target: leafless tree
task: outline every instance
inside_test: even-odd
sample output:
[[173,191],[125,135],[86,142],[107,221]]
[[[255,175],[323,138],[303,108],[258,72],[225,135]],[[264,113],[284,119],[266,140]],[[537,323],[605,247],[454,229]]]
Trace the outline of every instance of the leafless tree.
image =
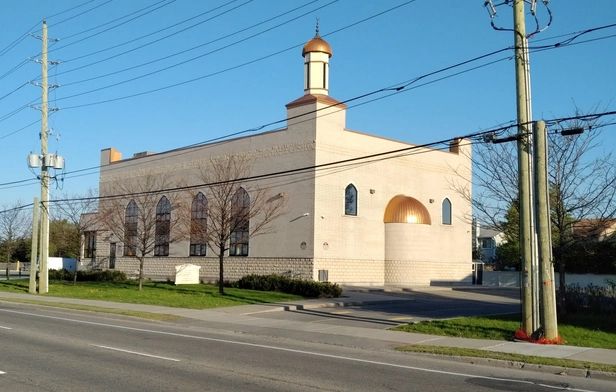
[[[559,272],[559,311],[564,312],[566,282],[564,256],[571,246],[587,239],[587,237],[574,235],[574,227],[585,221],[585,231],[590,232],[601,231],[614,216],[616,209],[616,161],[612,153],[602,148],[601,139],[602,124],[595,119],[590,121],[585,119],[568,121],[551,125],[548,131],[548,174],[550,198],[553,256]],[[452,184],[454,188],[472,201],[475,216],[480,222],[496,228],[502,228],[506,223],[504,216],[518,198],[518,169],[516,143],[512,142],[497,144],[487,143],[478,145],[472,159],[474,193],[472,197],[468,189]],[[585,128],[585,133],[574,135],[562,136],[562,130]],[[584,114],[576,107],[575,118]]]
[[247,256],[249,239],[274,232],[273,221],[287,213],[286,199],[282,193],[273,194],[269,187],[261,182],[245,180],[250,176],[255,163],[246,155],[230,155],[212,159],[200,170],[200,177],[206,190],[205,195],[195,194],[193,200],[191,218],[191,252],[194,246],[206,245],[219,257],[219,292],[224,295],[224,260],[227,250],[232,255]]
[[[64,219],[76,228],[78,237],[80,250],[84,249],[86,237],[86,233],[96,230],[96,224],[94,220],[90,219],[84,219],[84,215],[92,213],[97,210],[98,204],[98,192],[94,189],[90,188],[82,194],[70,194],[66,192],[61,195],[59,199],[55,200],[55,205],[53,210],[54,219]],[[76,285],[77,273],[78,267],[81,261],[81,250],[78,254],[73,279],[73,284]]]
[[26,237],[31,229],[31,225],[28,219],[27,211],[25,210],[21,201],[18,201],[11,205],[6,204],[0,205],[0,244],[3,244],[7,266],[7,280],[8,278],[8,271],[10,263],[17,245],[17,241]]
[[148,256],[167,256],[169,252],[169,244],[185,239],[187,231],[185,227],[185,206],[182,202],[180,191],[168,191],[179,185],[171,182],[164,174],[149,173],[140,177],[116,180],[104,194],[116,196],[99,200],[99,210],[95,221],[99,227],[111,233],[124,243],[124,256],[135,256],[139,262],[139,290],[142,290],[144,264]]

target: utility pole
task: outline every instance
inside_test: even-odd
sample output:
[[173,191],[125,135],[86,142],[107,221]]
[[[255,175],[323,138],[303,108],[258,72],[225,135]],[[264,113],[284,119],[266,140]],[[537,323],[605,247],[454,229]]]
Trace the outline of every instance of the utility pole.
[[35,196],[33,206],[33,220],[32,224],[33,230],[32,237],[31,262],[30,266],[29,289],[29,293],[36,294],[36,274],[38,270],[37,268],[38,248],[39,219],[39,199]]
[[556,301],[554,281],[554,270],[552,262],[549,198],[547,171],[548,152],[547,147],[547,135],[544,121],[538,121],[533,128],[533,136],[534,154],[536,209],[538,242],[540,273],[542,310],[541,315],[541,325],[544,330],[545,337],[549,342],[558,339],[558,333],[556,309]]
[[[62,169],[64,164],[64,158],[56,154],[48,154],[48,114],[49,110],[48,103],[48,68],[47,49],[48,45],[47,24],[43,20],[42,37],[36,37],[42,39],[42,57],[40,62],[42,66],[41,91],[41,130],[40,134],[41,142],[41,156],[33,153],[28,155],[28,164],[30,168],[36,168],[41,167],[41,172],[40,179],[41,183],[40,228],[39,285],[39,293],[48,293],[48,264],[49,242],[49,184],[50,180],[49,169]],[[33,239],[34,237],[36,228],[33,227]],[[38,86],[39,83],[30,82]],[[51,87],[58,87],[56,84]]]
[[42,114],[41,125],[41,154],[43,162],[41,166],[41,237],[39,287],[39,293],[48,293],[48,262],[49,240],[49,192],[48,153],[48,70],[47,48],[48,46],[47,26],[46,21],[43,21],[42,52],[42,79],[41,83],[42,95],[41,110]]
[[[483,3],[491,18],[491,25],[495,30],[506,31],[514,31],[515,53],[516,93],[518,131],[517,132],[518,168],[518,180],[520,215],[520,241],[521,261],[523,274],[522,285],[522,328],[527,336],[531,336],[534,332],[539,330],[539,322],[541,310],[539,304],[539,270],[536,231],[533,206],[534,190],[532,179],[533,172],[532,165],[533,146],[530,139],[532,115],[528,41],[528,37],[544,31],[552,23],[552,14],[548,7],[549,0],[541,0],[546,9],[550,19],[542,29],[536,14],[537,0],[507,0],[495,5],[491,0],[487,0]],[[513,2],[513,29],[501,28],[494,25],[494,18],[496,11],[496,7],[509,5]],[[528,36],[526,32],[525,17],[525,7],[526,3],[530,4],[530,11],[535,20],[537,28]]]
[[516,81],[516,93],[518,128],[518,139],[517,144],[518,154],[520,222],[520,246],[521,250],[523,278],[522,297],[523,301],[522,318],[523,329],[529,337],[535,330],[533,312],[533,298],[532,259],[533,253],[532,242],[534,234],[531,229],[532,223],[530,176],[530,156],[529,129],[530,115],[529,110],[530,96],[529,92],[530,84],[528,69],[528,55],[524,13],[525,9],[525,0],[513,0],[514,22],[515,57]]

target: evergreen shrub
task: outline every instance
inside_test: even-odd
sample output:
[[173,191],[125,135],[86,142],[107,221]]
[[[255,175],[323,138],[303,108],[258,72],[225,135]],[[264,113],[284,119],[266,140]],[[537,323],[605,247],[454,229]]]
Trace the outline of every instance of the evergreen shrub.
[[337,283],[322,282],[300,279],[296,279],[280,275],[273,274],[267,275],[261,275],[251,274],[243,277],[231,285],[236,288],[263,291],[274,291],[297,295],[312,298],[338,298],[342,293],[342,289]]

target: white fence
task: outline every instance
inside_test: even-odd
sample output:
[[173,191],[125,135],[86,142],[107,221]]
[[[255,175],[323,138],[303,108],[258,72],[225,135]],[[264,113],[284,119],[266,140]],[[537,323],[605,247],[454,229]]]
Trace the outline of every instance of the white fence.
[[[483,285],[486,286],[511,287],[520,287],[521,277],[521,273],[516,271],[483,271]],[[597,286],[603,287],[607,286],[606,279],[609,279],[616,282],[616,275],[575,274],[566,274],[565,278],[567,285],[574,284],[578,284],[582,287],[586,287],[590,284]],[[559,274],[555,272],[555,283],[557,289],[559,286]]]

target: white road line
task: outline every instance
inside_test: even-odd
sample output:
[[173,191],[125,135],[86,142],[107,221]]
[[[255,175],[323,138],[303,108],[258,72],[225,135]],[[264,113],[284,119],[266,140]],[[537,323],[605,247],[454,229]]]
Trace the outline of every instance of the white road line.
[[2,329],[11,330],[12,328],[1,326],[0,325],[0,329]]
[[5,372],[1,371],[0,370],[0,375],[5,374],[7,374]]
[[[562,385],[551,385],[530,381],[478,375],[438,370],[378,361],[313,352],[266,345],[206,337],[145,329],[73,319],[44,315],[30,313],[5,309],[0,309],[3,312],[26,315],[34,317],[44,318],[77,323],[88,325],[93,325],[119,329],[150,333],[160,335],[183,337],[192,339],[260,348],[278,351],[290,352],[300,354],[343,360],[347,361],[399,368],[429,373],[450,375],[459,377],[484,379],[498,381],[504,381],[526,385],[532,385],[541,386],[550,389],[563,390]],[[566,388],[570,391],[583,392],[595,392],[595,391],[573,388]],[[426,340],[436,340],[440,338]]]
[[180,362],[180,360],[178,359],[171,358],[153,355],[127,350],[106,346],[96,345],[92,344],[92,346],[110,350],[122,352],[132,354],[143,356],[171,361]]

